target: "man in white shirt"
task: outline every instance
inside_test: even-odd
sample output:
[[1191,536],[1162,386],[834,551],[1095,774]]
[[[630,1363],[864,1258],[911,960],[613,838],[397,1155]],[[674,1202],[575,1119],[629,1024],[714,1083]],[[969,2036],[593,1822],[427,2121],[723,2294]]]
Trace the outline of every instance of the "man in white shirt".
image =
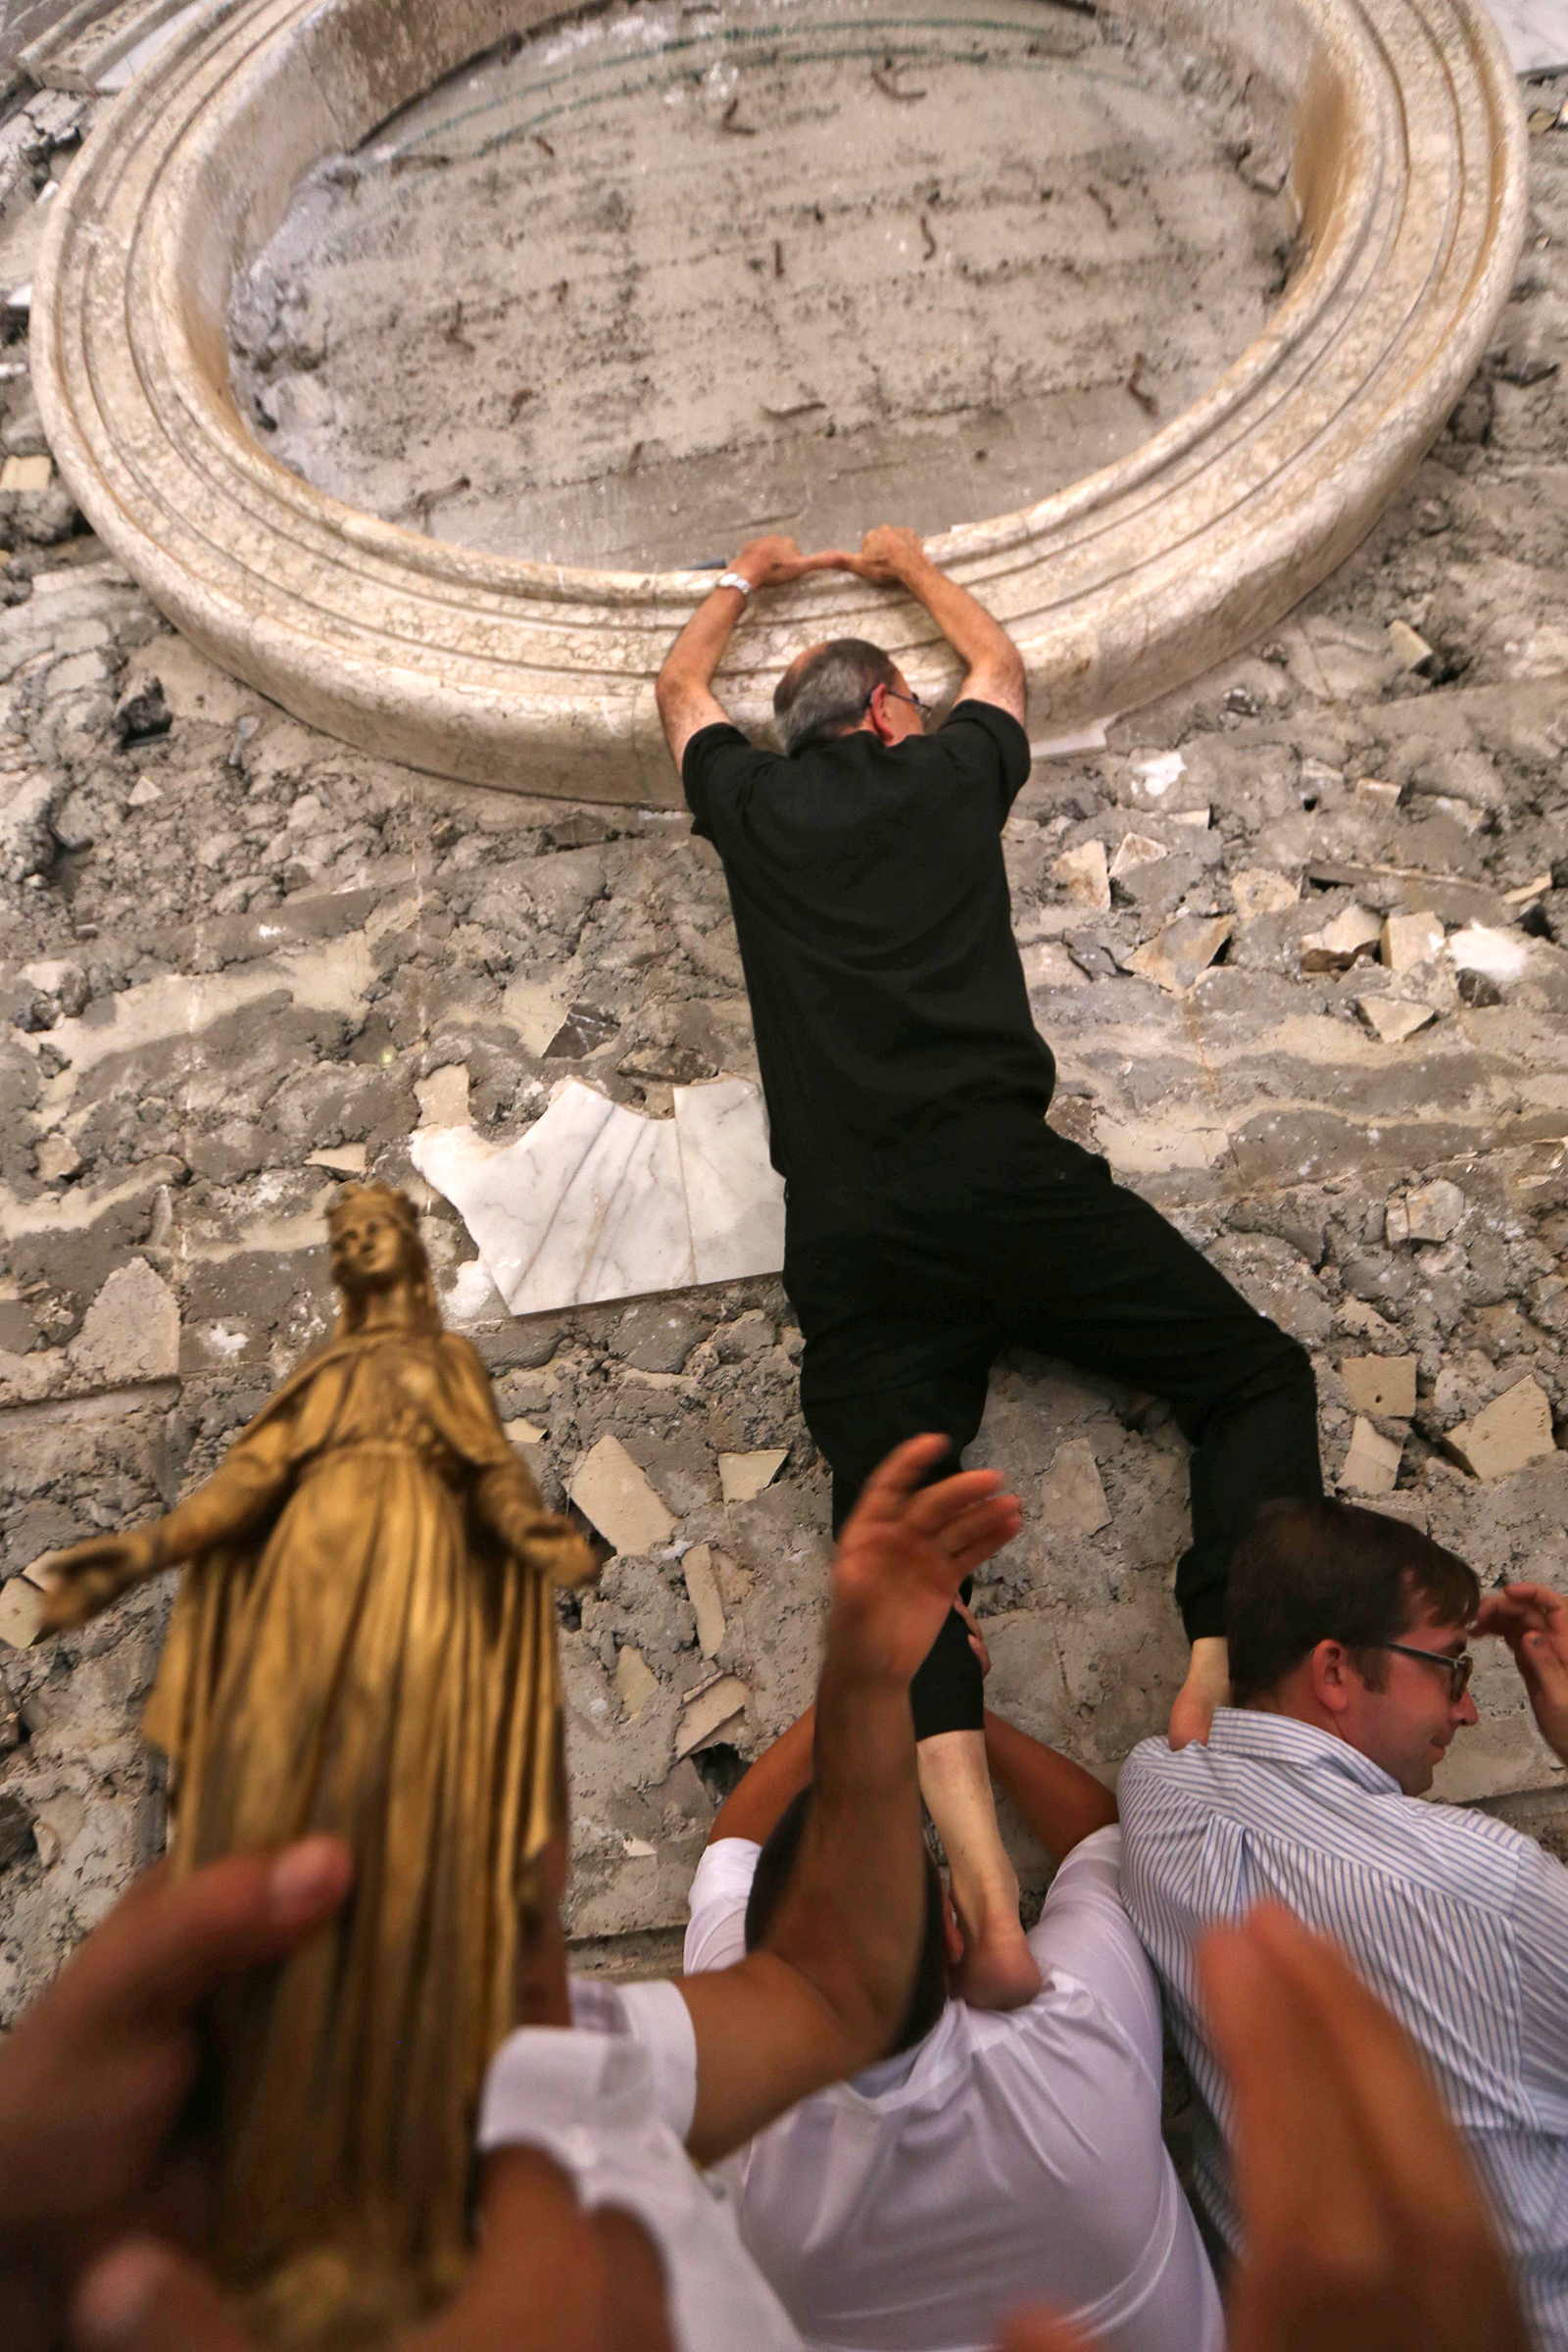
[[1340,1502],[1269,1505],[1232,1564],[1229,1642],[1235,1706],[1217,1711],[1208,1741],[1174,1751],[1158,1738],[1136,1748],[1120,1776],[1124,1899],[1165,1985],[1175,2031],[1209,2113],[1200,2128],[1197,2178],[1204,2202],[1231,2244],[1240,2243],[1224,2143],[1232,2125],[1222,2073],[1201,2021],[1192,1954],[1204,1931],[1273,1900],[1343,1944],[1362,1976],[1416,2041],[1490,2194],[1540,2343],[1568,2348],[1568,1874],[1534,1841],[1480,1813],[1418,1803],[1454,1733],[1478,1720],[1468,1690],[1467,1631],[1501,1636],[1515,1652],[1544,1738],[1568,1762],[1568,1603],[1544,1587],[1514,1585],[1481,1604],[1473,1571],[1403,1521]]
[[[1224,2330],[1212,2274],[1160,2135],[1161,2024],[1156,1985],[1119,1900],[1115,1808],[1099,1782],[990,1713],[984,1723],[991,1768],[1060,1867],[1029,1943],[1043,1987],[1026,2005],[999,2014],[948,1996],[962,1938],[928,1863],[926,1947],[913,1997],[894,2053],[851,2081],[817,2092],[760,2133],[723,2169],[745,2242],[813,2352],[964,2352],[993,2343],[1007,2313],[1030,2301],[1053,2306],[1111,2352],[1218,2352]],[[798,1879],[798,1846],[814,1811],[809,1715],[760,1758],[721,1810],[692,1888],[685,1984],[732,1966],[759,1944]]]

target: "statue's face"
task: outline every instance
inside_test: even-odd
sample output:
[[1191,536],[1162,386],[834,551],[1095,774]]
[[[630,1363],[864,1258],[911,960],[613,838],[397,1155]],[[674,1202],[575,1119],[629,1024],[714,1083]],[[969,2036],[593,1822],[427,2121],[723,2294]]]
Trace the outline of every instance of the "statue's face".
[[346,1294],[387,1288],[398,1280],[403,1270],[404,1239],[401,1227],[393,1216],[374,1205],[349,1210],[336,1225],[330,1241],[330,1262],[334,1281]]

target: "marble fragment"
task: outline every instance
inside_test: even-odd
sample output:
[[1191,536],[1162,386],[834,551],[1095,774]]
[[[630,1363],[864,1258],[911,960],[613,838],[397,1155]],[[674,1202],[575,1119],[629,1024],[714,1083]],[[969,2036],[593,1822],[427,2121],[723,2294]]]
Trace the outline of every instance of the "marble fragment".
[[1435,1007],[1379,997],[1361,997],[1356,1000],[1356,1008],[1367,1028],[1383,1043],[1394,1045],[1401,1044],[1438,1018]]
[[502,1016],[515,1031],[530,1054],[541,1056],[551,1040],[559,1031],[566,1015],[566,1008],[546,984],[514,979],[504,992],[501,1007]]
[[24,1574],[11,1576],[0,1588],[0,1642],[16,1648],[28,1647],[37,1640],[45,1597],[43,1591]]
[[1266,914],[1283,911],[1298,902],[1298,885],[1277,870],[1265,868],[1245,868],[1231,878],[1232,895],[1240,923],[1244,928]]
[[1556,1449],[1549,1399],[1533,1377],[1526,1376],[1469,1420],[1448,1431],[1445,1443],[1464,1467],[1483,1482],[1493,1482]]
[[1426,961],[1442,952],[1446,936],[1443,922],[1428,908],[1414,913],[1391,915],[1383,922],[1380,939],[1381,961],[1392,971],[1400,972]]
[[1300,943],[1300,962],[1304,971],[1343,970],[1375,953],[1383,927],[1380,918],[1368,908],[1352,904],[1319,930],[1303,936]]
[[1351,1492],[1368,1494],[1390,1493],[1396,1488],[1403,1444],[1381,1434],[1365,1416],[1358,1415],[1354,1421],[1350,1443],[1340,1476],[1340,1486]]
[[627,1718],[637,1717],[659,1692],[660,1684],[637,1645],[627,1643],[619,1649],[612,1682]]
[[769,1161],[765,1116],[760,1090],[740,1078],[723,1078],[674,1089],[673,1128],[690,1235],[694,1281],[706,1284],[779,1271],[783,1263],[784,1220],[783,1183]]
[[465,1064],[444,1065],[416,1083],[415,1091],[419,1106],[421,1127],[462,1127],[469,1124],[469,1072]]
[[1039,1515],[1045,1524],[1065,1533],[1090,1536],[1110,1523],[1111,1516],[1092,1446],[1087,1439],[1073,1439],[1059,1446],[1040,1492]]
[[725,1675],[699,1691],[687,1704],[676,1739],[675,1754],[678,1761],[707,1744],[745,1709],[749,1694],[746,1685],[733,1675]]
[[1179,750],[1135,757],[1132,763],[1134,797],[1154,802],[1162,799],[1186,771],[1186,762]]
[[668,1542],[676,1523],[642,1471],[617,1438],[607,1434],[596,1443],[575,1471],[568,1489],[570,1499],[617,1553],[642,1553]]
[[1185,994],[1193,988],[1236,928],[1234,917],[1208,919],[1193,916],[1179,916],[1152,940],[1138,948],[1128,959],[1125,968],[1174,994]]
[[717,1458],[722,1497],[726,1503],[742,1502],[752,1499],[770,1484],[787,1458],[787,1447],[775,1447],[741,1454],[721,1452]]
[[1126,873],[1144,865],[1164,859],[1170,853],[1164,844],[1130,830],[1122,838],[1108,867],[1109,880],[1114,881]]
[[1109,911],[1110,898],[1105,848],[1102,842],[1096,839],[1081,844],[1058,857],[1052,867],[1054,878],[1063,886],[1068,903],[1099,912]]
[[726,1623],[722,1599],[708,1544],[696,1544],[684,1554],[681,1565],[688,1595],[695,1615],[700,1652],[706,1659],[715,1656],[724,1639]]
[[1417,1359],[1413,1354],[1396,1357],[1364,1356],[1342,1359],[1339,1368],[1356,1413],[1408,1419],[1415,1411]]

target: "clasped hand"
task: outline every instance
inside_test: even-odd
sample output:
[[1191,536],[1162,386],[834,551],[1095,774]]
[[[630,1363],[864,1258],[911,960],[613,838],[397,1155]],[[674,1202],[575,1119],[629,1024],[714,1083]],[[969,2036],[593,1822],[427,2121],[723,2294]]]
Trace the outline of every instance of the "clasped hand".
[[750,580],[755,590],[784,585],[815,571],[845,570],[878,585],[902,585],[911,569],[925,562],[920,536],[905,526],[881,525],[866,533],[858,554],[836,549],[804,555],[792,537],[775,533],[756,539],[743,547],[731,567]]

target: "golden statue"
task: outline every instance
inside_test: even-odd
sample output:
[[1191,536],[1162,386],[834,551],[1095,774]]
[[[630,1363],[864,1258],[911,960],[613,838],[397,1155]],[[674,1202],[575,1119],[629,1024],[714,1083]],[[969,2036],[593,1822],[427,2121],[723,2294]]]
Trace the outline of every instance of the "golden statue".
[[233,1443],[213,1478],[165,1517],[126,1535],[95,1538],[52,1557],[49,1630],[83,1621],[139,1579],[186,1562],[143,1729],[170,1759],[173,1868],[326,1832],[346,1838],[355,1858],[355,1886],[337,1921],[295,1956],[238,1985],[217,2019],[221,2072],[218,2268],[264,2332],[282,2343],[360,2341],[440,2299],[465,2256],[474,2116],[486,2062],[516,2022],[547,1845],[563,1832],[564,1796],[553,1587],[593,1573],[593,1553],[563,1518],[545,1513],[534,1482],[501,1428],[484,1365],[469,1341],[443,1331],[412,1202],[374,1186],[348,1190],[328,1213],[332,1272],[343,1301],[334,1339],[299,1368]]

